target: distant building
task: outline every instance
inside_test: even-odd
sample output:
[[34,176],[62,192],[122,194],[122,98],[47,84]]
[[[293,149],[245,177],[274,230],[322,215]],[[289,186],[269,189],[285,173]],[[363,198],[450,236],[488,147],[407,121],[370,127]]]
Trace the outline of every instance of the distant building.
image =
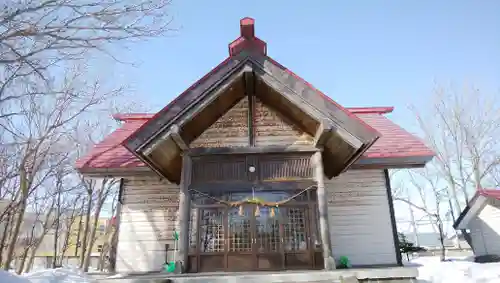
[[[85,225],[85,216],[76,218],[71,227],[71,234],[69,239],[68,248],[66,252],[66,256],[75,256],[79,257],[82,251],[81,244],[83,240],[83,233]],[[106,237],[106,231],[108,227],[111,223],[109,218],[99,218],[95,236],[96,238],[94,244],[92,248],[91,256],[100,256],[103,248],[106,242],[108,242],[111,233]],[[93,219],[91,216],[91,222]]]
[[[21,256],[28,246],[33,244],[33,240],[44,236],[35,254],[34,267],[47,267],[51,266],[53,261],[55,241],[57,237],[58,257],[61,252],[65,248],[63,264],[73,265],[77,265],[82,251],[81,243],[83,240],[83,233],[85,225],[85,216],[77,216],[71,225],[67,225],[69,221],[61,220],[59,229],[56,233],[55,225],[49,229],[43,236],[44,229],[43,224],[46,219],[44,215],[39,215],[35,213],[27,211],[22,222],[15,252],[17,257]],[[105,244],[109,238],[105,235],[109,225],[113,225],[109,218],[99,218],[95,237],[96,237],[91,254],[92,259],[91,264],[92,267],[97,267],[97,263]],[[11,201],[9,200],[0,200],[0,216]],[[3,233],[5,223],[0,223],[0,233]],[[65,241],[67,233],[70,233],[67,243]],[[93,221],[92,214],[89,220]],[[56,222],[52,218],[50,221]],[[112,233],[108,233],[110,238]],[[111,226],[110,229],[115,229]]]
[[[404,233],[404,234],[408,240],[416,245],[423,247],[429,250],[434,250],[441,249],[440,233],[432,232],[422,232],[417,234],[413,233]],[[459,234],[459,240],[456,239],[456,235],[452,235],[451,237],[446,237],[444,240],[444,246],[449,249],[450,248],[455,248],[470,249],[470,247],[465,240],[463,236]]]
[[470,233],[474,255],[478,256],[487,255],[500,255],[500,189],[479,189],[458,218],[453,227],[458,230],[467,229],[471,232]]

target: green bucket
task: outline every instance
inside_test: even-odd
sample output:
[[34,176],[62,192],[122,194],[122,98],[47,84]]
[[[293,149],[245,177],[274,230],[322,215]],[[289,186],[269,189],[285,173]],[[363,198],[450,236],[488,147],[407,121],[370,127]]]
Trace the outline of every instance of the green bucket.
[[164,268],[166,272],[171,273],[175,272],[175,266],[176,266],[175,262],[171,261],[173,262],[169,262],[165,264]]

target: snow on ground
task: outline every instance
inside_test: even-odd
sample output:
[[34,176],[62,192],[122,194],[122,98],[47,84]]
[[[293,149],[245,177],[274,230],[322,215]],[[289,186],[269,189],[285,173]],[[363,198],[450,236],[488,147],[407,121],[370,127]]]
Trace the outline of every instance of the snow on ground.
[[0,282],[3,283],[29,283],[31,282],[27,279],[17,275],[13,273],[2,270],[0,270]]
[[[444,262],[440,262],[439,257],[419,257],[411,260],[404,265],[418,267],[419,271],[419,282],[424,283],[500,283],[500,263],[494,263],[480,264],[472,262],[469,258],[454,258],[450,261]],[[65,268],[59,268],[57,269],[51,269],[35,271],[21,276],[16,275],[10,272],[0,270],[0,283],[92,283],[91,279],[83,273],[77,269]]]
[[0,270],[0,283],[91,283],[92,281],[80,271],[74,269],[62,268],[56,269],[50,269],[35,271],[31,273],[25,274],[20,276],[13,273]]
[[452,258],[451,261],[444,262],[440,262],[439,257],[419,257],[421,258],[416,258],[405,264],[405,265],[418,267],[419,273],[419,278],[420,282],[445,283],[500,283],[500,263],[493,263],[481,264],[472,262],[470,258]]
[[84,273],[77,269],[63,268],[58,268],[54,269],[50,269],[37,271],[22,275],[26,278],[32,283],[90,283],[92,282],[89,277],[87,277]]

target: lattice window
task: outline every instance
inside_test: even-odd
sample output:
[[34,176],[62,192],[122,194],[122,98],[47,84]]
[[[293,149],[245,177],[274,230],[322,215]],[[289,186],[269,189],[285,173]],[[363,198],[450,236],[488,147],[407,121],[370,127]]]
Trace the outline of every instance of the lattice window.
[[229,251],[234,252],[248,252],[252,250],[252,244],[251,229],[250,225],[251,221],[251,217],[253,210],[249,207],[243,207],[240,212],[240,208],[231,208],[228,212],[229,236],[228,234],[229,242]]
[[284,249],[287,251],[300,251],[307,250],[307,242],[306,217],[305,209],[301,208],[287,208],[286,213],[284,228]]
[[200,210],[202,214],[202,218],[200,220],[200,252],[224,252],[224,235],[223,216],[224,214],[222,209],[215,208],[213,209],[204,209]]
[[320,229],[319,225],[320,223],[319,210],[317,205],[316,204],[315,209],[316,213],[315,214],[316,222],[312,230],[312,239],[315,251],[316,250],[321,250],[322,248],[322,243],[320,235]]
[[280,246],[279,220],[278,216],[271,213],[271,208],[267,207],[261,207],[259,210],[260,213],[256,216],[256,229],[257,247],[259,250],[259,252],[265,252],[269,251],[271,252],[280,250],[279,246]]
[[189,223],[189,251],[190,253],[194,253],[196,252],[197,244],[197,228],[198,208],[197,210],[196,208],[191,210],[190,218]]

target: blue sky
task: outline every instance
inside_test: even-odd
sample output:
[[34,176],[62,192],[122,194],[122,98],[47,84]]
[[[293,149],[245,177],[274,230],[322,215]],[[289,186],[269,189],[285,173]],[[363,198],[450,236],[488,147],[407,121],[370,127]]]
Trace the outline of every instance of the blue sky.
[[172,28],[179,29],[169,36],[134,45],[126,55],[139,65],[135,67],[121,66],[118,71],[141,97],[144,105],[152,106],[155,111],[166,104],[191,84],[227,57],[227,44],[239,35],[239,19],[248,15],[256,20],[256,35],[268,43],[268,54],[301,76],[344,106],[395,106],[396,110],[390,117],[411,131],[415,130],[413,115],[407,111],[409,105],[420,106],[431,97],[433,87],[437,84],[446,85],[473,84],[486,92],[497,93],[500,73],[500,2],[494,1],[277,1],[215,1],[173,0],[171,11],[173,18]]
[[[480,1],[294,1],[215,1],[173,0],[171,11],[173,18],[172,28],[179,29],[166,37],[155,39],[132,46],[125,56],[139,64],[135,67],[121,65],[113,71],[113,80],[125,79],[133,88],[142,104],[157,111],[228,56],[227,44],[239,36],[239,20],[247,15],[256,19],[256,35],[268,43],[268,54],[279,62],[292,70],[344,106],[394,106],[396,111],[389,117],[412,133],[417,131],[415,116],[407,109],[411,105],[423,108],[431,98],[433,89],[437,84],[445,86],[471,84],[492,95],[498,95],[500,72],[500,1],[488,0]],[[405,214],[408,209],[400,203],[397,207],[398,214]]]

